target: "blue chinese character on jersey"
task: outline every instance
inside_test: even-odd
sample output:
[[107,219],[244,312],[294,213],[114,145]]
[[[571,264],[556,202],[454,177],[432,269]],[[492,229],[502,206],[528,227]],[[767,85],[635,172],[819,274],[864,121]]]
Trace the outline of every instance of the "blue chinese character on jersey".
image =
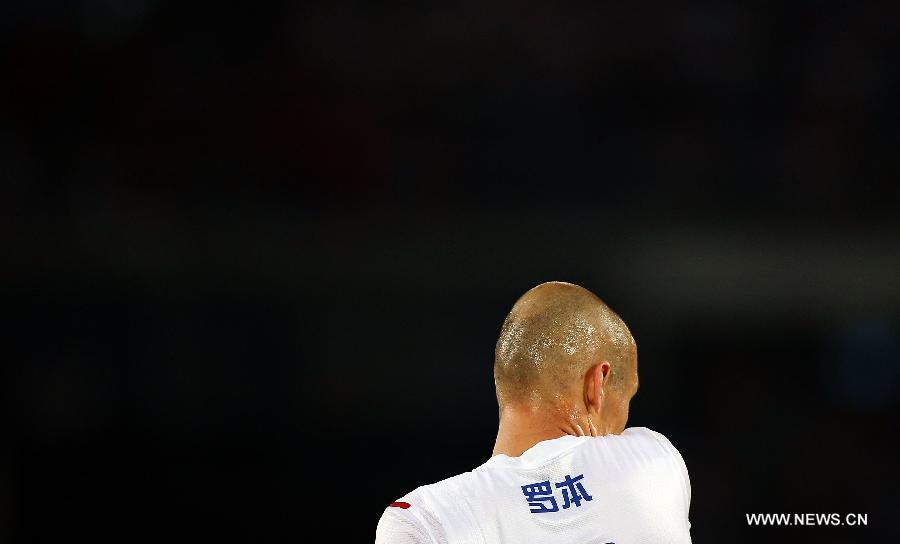
[[547,481],[521,486],[522,491],[526,498],[531,513],[557,512],[559,508],[553,493],[553,489],[549,480]]
[[582,500],[591,502],[592,498],[587,492],[581,482],[584,476],[582,474],[574,477],[567,475],[563,481],[555,484],[555,488],[561,488],[563,496],[563,509],[567,509],[572,505],[580,507]]
[[551,485],[549,480],[528,485],[520,486],[526,498],[531,513],[558,512],[559,508],[554,492],[554,488],[561,489],[563,503],[562,508],[567,509],[573,505],[577,507],[581,506],[582,501],[591,501],[592,497],[585,488],[582,482],[585,475],[581,474],[574,477],[567,475],[563,481]]

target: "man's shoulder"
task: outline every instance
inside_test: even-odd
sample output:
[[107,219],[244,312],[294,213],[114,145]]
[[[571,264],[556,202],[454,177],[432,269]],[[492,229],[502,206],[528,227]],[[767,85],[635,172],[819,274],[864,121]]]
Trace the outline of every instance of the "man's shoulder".
[[690,496],[690,481],[687,467],[680,452],[664,434],[643,427],[628,428],[622,435],[626,435],[637,441],[641,442],[640,450],[642,454],[665,459],[680,477],[686,500],[689,504]]
[[661,451],[672,454],[678,454],[678,450],[666,436],[659,432],[650,429],[646,427],[629,427],[620,435],[633,441],[641,444],[649,448],[660,448]]
[[[470,514],[466,511],[463,488],[468,484],[472,476],[473,472],[465,472],[430,484],[423,485],[404,495],[386,509],[379,523],[377,534],[384,538],[389,534],[393,535],[392,539],[375,540],[379,542],[445,542],[448,530],[455,526],[467,527],[470,523]],[[410,538],[397,538],[398,535]]]
[[463,493],[463,488],[470,484],[476,470],[460,473],[432,483],[422,485],[407,493],[404,498],[414,499],[431,503],[444,500],[448,497],[453,497]]
[[650,437],[656,440],[668,442],[668,439],[661,433],[646,427],[627,427],[620,436],[637,436]]
[[682,470],[686,470],[683,459],[679,451],[667,437],[663,434],[645,427],[632,427],[625,429],[620,435],[608,435],[585,440],[590,446],[583,449],[583,454],[605,465],[617,467],[626,472],[633,470],[641,470],[649,464],[660,462],[673,465]]

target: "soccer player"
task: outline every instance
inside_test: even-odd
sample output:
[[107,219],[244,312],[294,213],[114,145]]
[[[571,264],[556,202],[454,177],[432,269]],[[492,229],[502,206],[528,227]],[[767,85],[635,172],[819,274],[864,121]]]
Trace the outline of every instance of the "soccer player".
[[531,289],[516,302],[504,322],[495,350],[494,374],[499,410],[499,428],[491,459],[471,471],[415,490],[390,505],[383,514],[376,529],[376,544],[472,543],[547,544],[678,544],[690,542],[689,522],[690,482],[682,456],[663,435],[646,428],[625,428],[631,399],[638,387],[636,344],[622,319],[590,291],[571,283],[548,282]]

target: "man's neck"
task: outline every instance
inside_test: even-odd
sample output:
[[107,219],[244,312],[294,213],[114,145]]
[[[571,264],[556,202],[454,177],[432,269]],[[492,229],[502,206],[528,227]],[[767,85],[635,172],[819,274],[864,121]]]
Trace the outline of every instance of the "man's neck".
[[577,412],[555,409],[548,410],[529,406],[507,406],[501,411],[498,432],[492,456],[503,454],[512,457],[518,457],[539,442],[559,438],[566,435],[581,436],[595,434],[588,427],[587,419],[580,417]]

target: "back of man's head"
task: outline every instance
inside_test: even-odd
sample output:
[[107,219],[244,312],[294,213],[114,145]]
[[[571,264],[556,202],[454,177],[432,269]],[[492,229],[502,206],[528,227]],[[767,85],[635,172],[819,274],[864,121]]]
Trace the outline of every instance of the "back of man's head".
[[577,285],[563,282],[548,282],[534,287],[519,298],[505,320],[496,346],[494,372],[498,400],[502,409],[508,403],[543,403],[580,390],[581,382],[589,368],[604,361],[609,363],[608,383],[610,388],[617,389],[636,387],[636,346],[630,331],[620,317],[593,293]]

